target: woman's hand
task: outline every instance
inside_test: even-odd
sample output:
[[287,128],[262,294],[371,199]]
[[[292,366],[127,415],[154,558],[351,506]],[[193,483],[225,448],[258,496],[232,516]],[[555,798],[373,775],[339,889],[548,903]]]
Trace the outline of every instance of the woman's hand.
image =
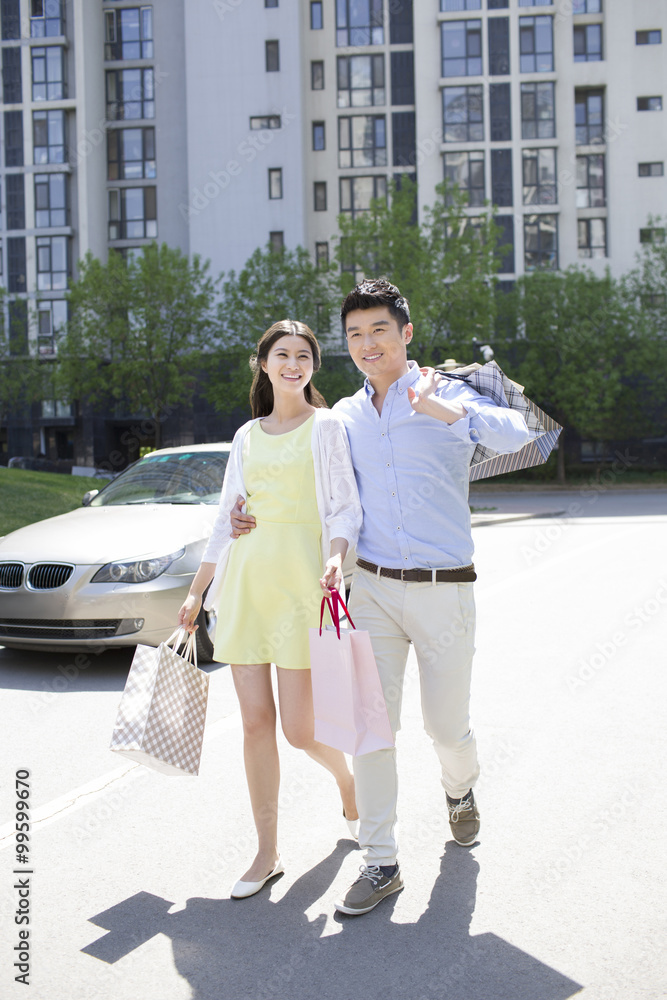
[[195,623],[200,611],[202,600],[201,595],[190,593],[187,597],[178,614],[177,625],[185,627],[189,633],[195,632],[198,627]]
[[340,590],[343,583],[342,560],[342,556],[340,553],[330,557],[326,562],[323,576],[320,580],[320,584],[324,595],[330,597],[332,590]]

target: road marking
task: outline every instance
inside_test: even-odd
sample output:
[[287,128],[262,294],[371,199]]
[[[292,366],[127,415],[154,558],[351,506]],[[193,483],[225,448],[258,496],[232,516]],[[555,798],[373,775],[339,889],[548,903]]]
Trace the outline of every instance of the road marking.
[[[124,765],[76,788],[32,811],[31,833],[87,805],[104,794],[109,787],[118,783],[128,775],[146,766],[136,762],[129,762]],[[207,727],[204,739],[204,746],[224,733],[241,726],[240,710],[231,715],[224,717]],[[14,822],[0,826],[0,852],[14,845]]]

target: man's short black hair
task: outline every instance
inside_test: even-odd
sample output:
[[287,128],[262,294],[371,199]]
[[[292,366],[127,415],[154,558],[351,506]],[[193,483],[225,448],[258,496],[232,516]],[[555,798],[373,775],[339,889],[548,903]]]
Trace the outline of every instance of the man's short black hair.
[[400,293],[399,289],[385,278],[379,278],[372,280],[366,279],[357,285],[350,291],[344,300],[341,309],[341,318],[344,331],[346,317],[349,312],[360,309],[362,310],[386,306],[391,314],[397,321],[401,329],[410,322],[409,301]]

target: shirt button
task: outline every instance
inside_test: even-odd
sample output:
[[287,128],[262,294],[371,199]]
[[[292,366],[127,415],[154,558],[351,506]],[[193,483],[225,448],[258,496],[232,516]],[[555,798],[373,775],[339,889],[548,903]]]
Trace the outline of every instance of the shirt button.
[[395,530],[399,531],[401,530],[401,526],[397,526],[397,529]]
[[387,467],[390,467],[390,463],[387,463]]
[[385,437],[383,436],[385,436],[385,432],[382,432],[381,436]]
[[394,496],[396,495],[395,492],[391,492],[393,493],[390,495]]

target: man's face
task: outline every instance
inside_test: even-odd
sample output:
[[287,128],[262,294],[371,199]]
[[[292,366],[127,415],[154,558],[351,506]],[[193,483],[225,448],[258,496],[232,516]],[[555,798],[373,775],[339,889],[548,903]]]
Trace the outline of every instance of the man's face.
[[405,373],[407,362],[407,346],[412,338],[412,323],[401,327],[385,305],[373,308],[354,310],[347,314],[345,326],[349,353],[356,366],[372,381],[377,378],[389,385]]

